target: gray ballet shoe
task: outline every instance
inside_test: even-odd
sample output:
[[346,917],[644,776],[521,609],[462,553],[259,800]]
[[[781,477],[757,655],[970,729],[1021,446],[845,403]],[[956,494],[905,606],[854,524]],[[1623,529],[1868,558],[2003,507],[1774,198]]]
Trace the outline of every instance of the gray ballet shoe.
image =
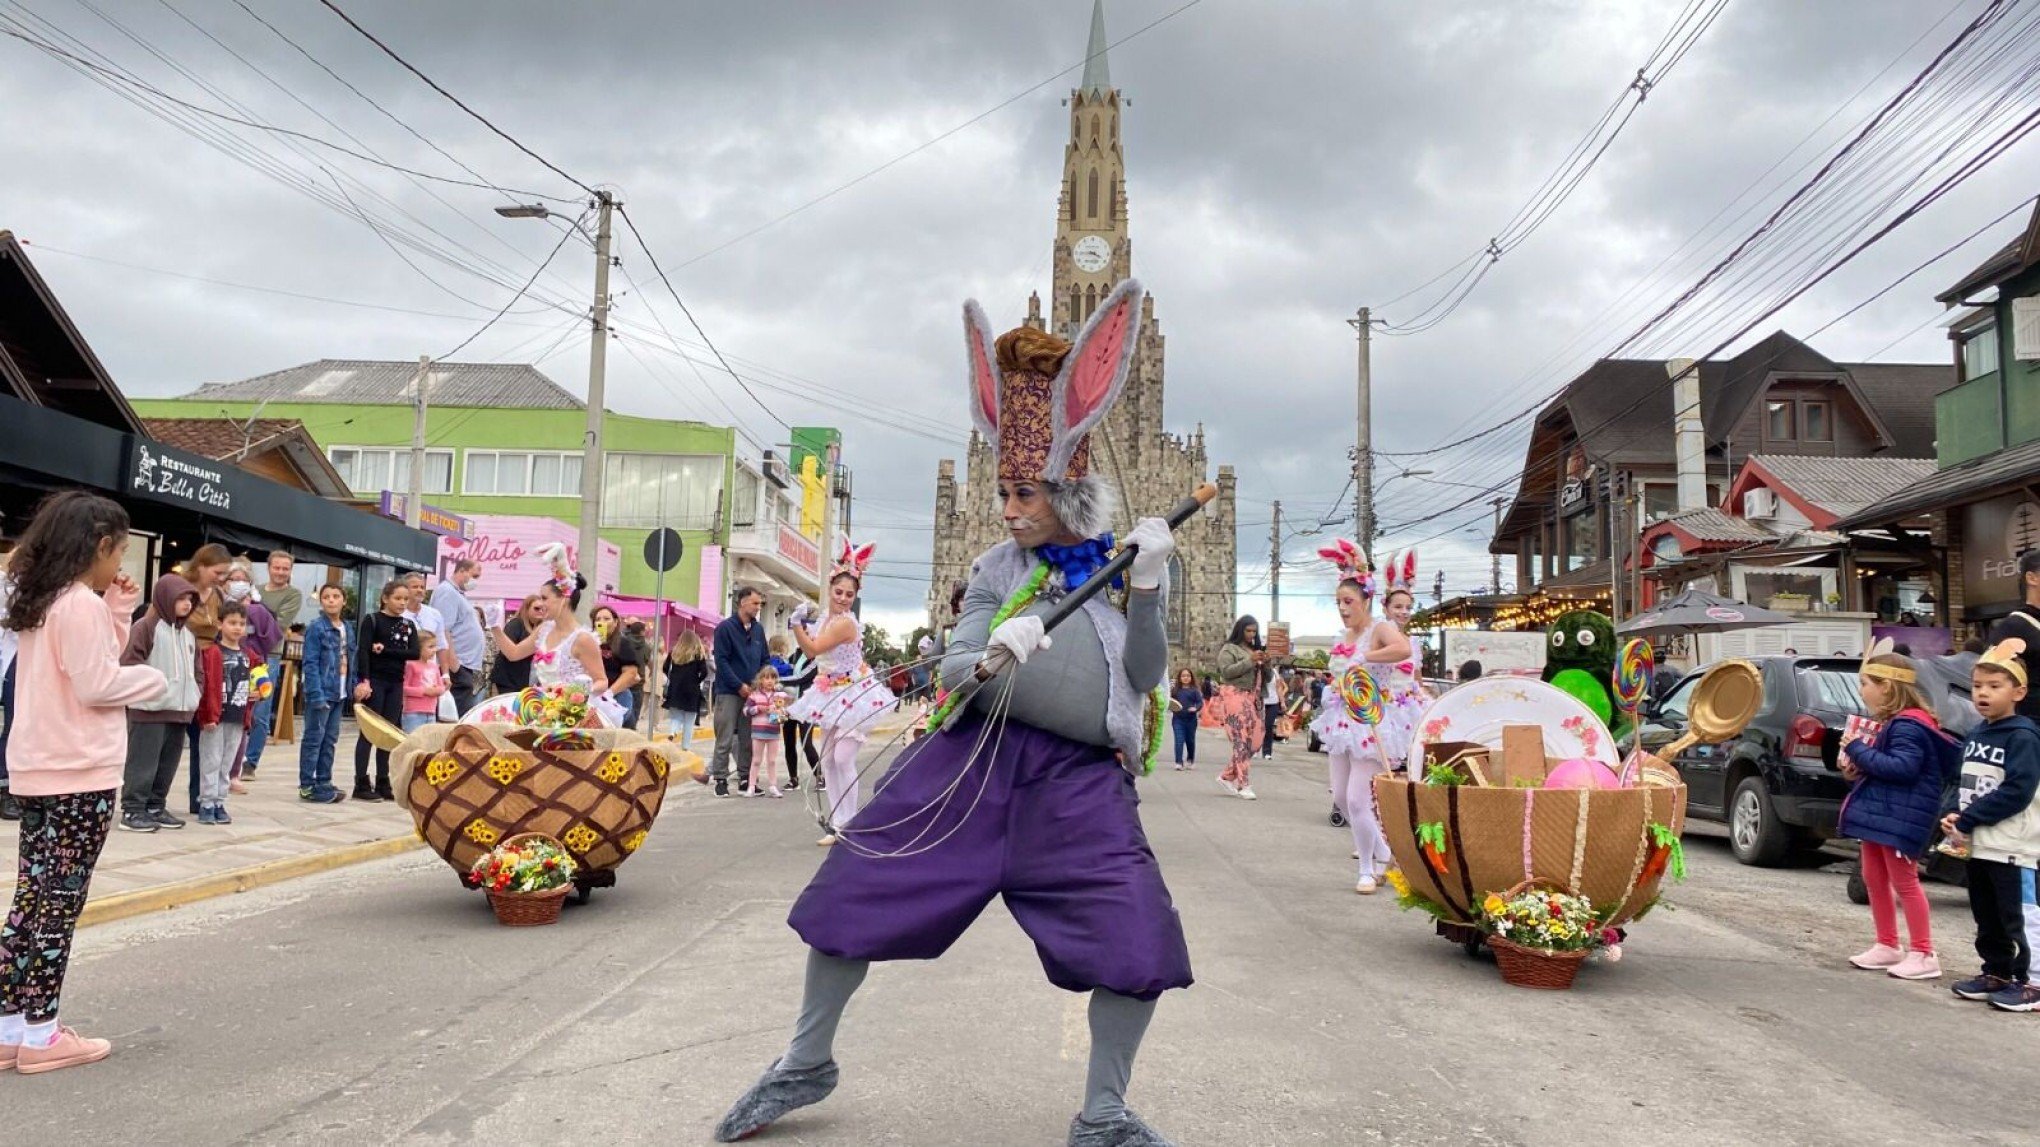
[[1119,1117],[1105,1123],[1093,1123],[1085,1120],[1080,1114],[1072,1120],[1068,1139],[1068,1147],[1175,1147],[1172,1143],[1151,1128],[1129,1109]]
[[839,1066],[832,1060],[814,1068],[798,1070],[781,1069],[777,1060],[733,1106],[716,1127],[714,1137],[717,1142],[733,1143],[754,1135],[791,1111],[819,1102],[833,1092],[839,1080]]

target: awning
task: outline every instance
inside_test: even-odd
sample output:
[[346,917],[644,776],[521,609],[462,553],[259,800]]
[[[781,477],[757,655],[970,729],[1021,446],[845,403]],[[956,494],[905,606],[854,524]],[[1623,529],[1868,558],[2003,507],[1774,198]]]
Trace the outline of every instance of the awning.
[[96,490],[124,504],[137,530],[218,541],[249,551],[286,550],[301,559],[351,567],[370,563],[429,572],[434,566],[435,542],[431,536],[228,465],[44,407],[0,395],[0,494],[10,517],[29,513],[43,491],[74,486]]
[[599,603],[610,606],[621,616],[650,618],[658,615],[662,603],[666,616],[680,619],[703,629],[713,629],[723,619],[720,615],[680,602],[669,599],[662,602],[656,599],[616,594],[602,594]]

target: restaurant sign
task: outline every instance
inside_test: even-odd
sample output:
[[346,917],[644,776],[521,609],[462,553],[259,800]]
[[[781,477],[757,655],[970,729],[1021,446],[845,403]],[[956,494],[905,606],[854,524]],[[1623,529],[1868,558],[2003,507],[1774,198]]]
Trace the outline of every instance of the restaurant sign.
[[134,437],[129,439],[126,491],[130,494],[212,515],[225,515],[235,511],[235,488],[246,478],[240,472],[223,469],[219,463],[167,447],[150,439]]

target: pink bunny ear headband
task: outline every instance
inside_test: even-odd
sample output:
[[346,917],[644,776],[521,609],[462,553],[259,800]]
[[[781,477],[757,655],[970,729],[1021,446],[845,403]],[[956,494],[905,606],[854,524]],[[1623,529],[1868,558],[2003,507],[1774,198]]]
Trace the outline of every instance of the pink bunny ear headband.
[[1415,549],[1399,556],[1392,554],[1384,565],[1384,573],[1389,590],[1402,590],[1414,594],[1414,583],[1417,567],[1417,554]]
[[1352,540],[1336,539],[1332,545],[1319,549],[1319,555],[1330,562],[1338,569],[1342,581],[1351,581],[1357,585],[1365,597],[1373,598],[1378,584],[1365,555]]
[[831,579],[840,574],[849,574],[860,583],[875,551],[875,543],[868,543],[860,547],[855,547],[849,540],[845,539],[831,575]]

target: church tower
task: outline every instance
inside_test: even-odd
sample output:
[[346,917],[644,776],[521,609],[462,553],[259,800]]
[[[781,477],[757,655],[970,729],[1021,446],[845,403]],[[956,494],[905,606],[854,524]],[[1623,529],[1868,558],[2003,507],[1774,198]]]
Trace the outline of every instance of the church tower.
[[[1052,249],[1052,281],[1046,307],[1037,294],[1028,299],[1024,322],[1070,338],[1116,284],[1134,274],[1121,126],[1126,101],[1110,79],[1103,0],[1095,0],[1081,81],[1065,102],[1068,128]],[[1114,530],[1122,534],[1140,517],[1161,515],[1209,475],[1202,428],[1187,438],[1167,433],[1163,417],[1165,343],[1152,290],[1144,297],[1133,364],[1123,398],[1092,436],[1092,468],[1121,489],[1124,506]],[[1177,532],[1179,551],[1169,573],[1172,589],[1166,618],[1173,665],[1207,665],[1227,636],[1232,620],[1236,566],[1233,469],[1218,467],[1219,498]],[[950,601],[978,555],[1007,536],[996,510],[996,468],[991,445],[973,431],[968,445],[964,480],[959,484],[953,461],[941,461],[937,479],[933,573],[929,597],[931,624],[945,625]]]

